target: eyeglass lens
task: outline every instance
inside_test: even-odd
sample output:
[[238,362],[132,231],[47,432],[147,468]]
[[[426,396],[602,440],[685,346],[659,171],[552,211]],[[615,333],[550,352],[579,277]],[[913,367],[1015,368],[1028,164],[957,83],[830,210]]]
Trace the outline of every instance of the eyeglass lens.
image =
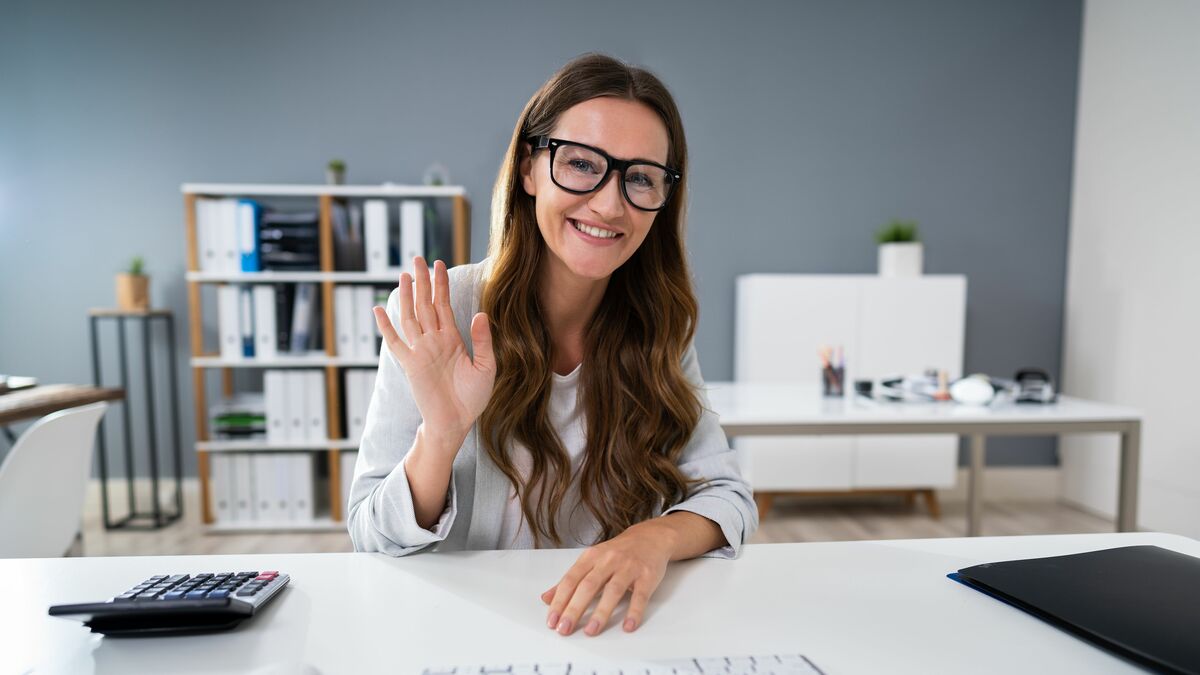
[[[566,189],[582,192],[587,192],[596,188],[609,172],[607,161],[603,156],[587,148],[564,143],[557,147],[552,164],[552,179]],[[652,164],[630,164],[624,175],[626,195],[633,204],[644,209],[658,209],[665,203],[670,191],[669,174],[661,168]]]

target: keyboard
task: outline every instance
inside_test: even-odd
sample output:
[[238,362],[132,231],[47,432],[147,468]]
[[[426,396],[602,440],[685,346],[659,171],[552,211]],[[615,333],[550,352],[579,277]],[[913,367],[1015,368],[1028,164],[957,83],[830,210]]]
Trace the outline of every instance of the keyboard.
[[492,674],[515,675],[703,675],[710,674],[733,675],[824,675],[815,665],[801,654],[774,654],[755,656],[690,658],[666,661],[653,661],[623,666],[592,666],[576,663],[543,663],[472,665],[425,669],[422,675],[488,675]]
[[160,575],[154,576],[106,601],[50,606],[49,615],[82,621],[92,632],[115,636],[146,636],[212,632],[230,629],[252,616],[263,606],[274,598],[289,581],[289,576],[275,571]]

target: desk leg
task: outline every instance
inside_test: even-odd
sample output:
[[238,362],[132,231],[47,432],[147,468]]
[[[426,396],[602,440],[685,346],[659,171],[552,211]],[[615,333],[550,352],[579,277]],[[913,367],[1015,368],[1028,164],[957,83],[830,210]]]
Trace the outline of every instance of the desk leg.
[[1133,422],[1129,429],[1121,433],[1120,464],[1117,527],[1117,532],[1131,532],[1137,530],[1137,514],[1140,460],[1140,422]]
[[968,487],[967,535],[972,537],[981,535],[982,495],[982,482],[986,452],[986,437],[981,434],[970,435]]

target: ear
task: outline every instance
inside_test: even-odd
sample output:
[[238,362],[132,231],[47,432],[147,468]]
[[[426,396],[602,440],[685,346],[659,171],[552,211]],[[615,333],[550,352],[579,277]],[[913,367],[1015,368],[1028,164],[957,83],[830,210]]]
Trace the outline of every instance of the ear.
[[536,182],[532,176],[532,144],[523,142],[520,149],[521,157],[519,164],[519,171],[523,188],[526,193],[531,196],[536,196]]

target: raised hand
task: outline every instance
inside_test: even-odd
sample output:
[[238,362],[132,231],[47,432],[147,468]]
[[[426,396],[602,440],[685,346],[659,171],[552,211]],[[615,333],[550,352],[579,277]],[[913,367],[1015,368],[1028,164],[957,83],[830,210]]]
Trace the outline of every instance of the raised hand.
[[489,401],[496,376],[496,368],[488,319],[485,313],[478,313],[473,317],[470,329],[474,358],[468,353],[456,326],[450,301],[448,272],[441,260],[435,262],[432,285],[427,262],[418,256],[415,260],[415,294],[413,276],[402,272],[399,282],[399,317],[404,339],[397,333],[383,308],[373,307],[376,321],[389,351],[399,362],[409,381],[414,400],[422,417],[423,433],[446,442],[438,445],[457,449]]

